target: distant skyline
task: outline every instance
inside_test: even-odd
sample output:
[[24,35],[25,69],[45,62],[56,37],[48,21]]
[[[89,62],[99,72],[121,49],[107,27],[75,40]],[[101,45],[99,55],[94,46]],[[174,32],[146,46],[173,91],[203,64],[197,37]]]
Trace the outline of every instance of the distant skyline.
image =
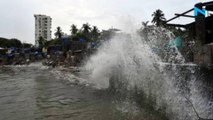
[[[142,0],[59,0],[0,0],[0,6],[1,10],[0,13],[1,17],[0,22],[0,37],[11,38],[17,38],[23,42],[32,43],[34,44],[34,14],[43,14],[51,16],[53,25],[52,26],[52,30],[53,32],[52,37],[55,38],[54,33],[57,26],[61,27],[63,32],[70,34],[70,28],[71,24],[76,24],[79,29],[82,24],[87,22],[91,25],[96,25],[100,30],[107,29],[112,27],[120,29],[128,32],[140,26],[142,21],[152,21],[152,13],[157,9],[161,9],[164,13],[167,20],[174,16],[175,13],[181,13],[194,7],[194,4],[201,2],[207,2],[212,0],[200,1],[202,0],[165,0],[161,1],[157,0],[148,1]],[[185,24],[193,21],[194,20],[190,18],[179,18],[173,22],[181,23]]]

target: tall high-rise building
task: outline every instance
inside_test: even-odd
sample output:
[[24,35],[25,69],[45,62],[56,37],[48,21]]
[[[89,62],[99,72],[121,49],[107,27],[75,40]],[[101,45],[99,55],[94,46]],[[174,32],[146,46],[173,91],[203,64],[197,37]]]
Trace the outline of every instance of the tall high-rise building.
[[52,18],[50,16],[42,15],[34,15],[35,19],[35,44],[38,48],[39,45],[38,41],[40,37],[41,37],[46,40],[49,41],[47,40],[51,40],[51,38],[52,30],[51,32]]

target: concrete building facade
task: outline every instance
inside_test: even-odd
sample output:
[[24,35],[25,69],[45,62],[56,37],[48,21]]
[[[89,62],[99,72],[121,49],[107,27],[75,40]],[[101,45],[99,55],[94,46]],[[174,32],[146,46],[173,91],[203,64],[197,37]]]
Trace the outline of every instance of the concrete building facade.
[[51,40],[51,36],[52,32],[51,30],[52,22],[52,18],[50,16],[42,15],[38,14],[40,15],[34,15],[35,19],[35,44],[38,48],[39,44],[38,41],[40,37],[41,37],[46,40],[48,41]]

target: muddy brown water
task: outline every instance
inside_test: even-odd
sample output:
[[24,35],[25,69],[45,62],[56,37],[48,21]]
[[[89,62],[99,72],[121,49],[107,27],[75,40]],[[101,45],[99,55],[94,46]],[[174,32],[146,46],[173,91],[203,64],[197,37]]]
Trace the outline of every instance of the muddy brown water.
[[67,81],[57,77],[57,75],[52,72],[52,68],[43,68],[40,66],[8,66],[6,67],[1,67],[0,70],[0,120],[154,120],[158,120],[159,117],[144,111],[139,110],[132,105],[126,102],[122,103],[118,103],[111,99],[109,94],[100,90],[95,89],[91,87],[82,85],[72,84]]

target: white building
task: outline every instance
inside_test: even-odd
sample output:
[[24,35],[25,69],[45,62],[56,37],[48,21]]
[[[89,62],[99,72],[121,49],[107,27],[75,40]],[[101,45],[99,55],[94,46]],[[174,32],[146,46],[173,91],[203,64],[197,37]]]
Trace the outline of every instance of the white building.
[[42,15],[34,15],[35,19],[35,45],[38,47],[39,46],[38,41],[40,37],[41,37],[46,40],[49,41],[47,40],[51,40],[51,38],[52,30],[51,32],[52,18],[50,16]]

